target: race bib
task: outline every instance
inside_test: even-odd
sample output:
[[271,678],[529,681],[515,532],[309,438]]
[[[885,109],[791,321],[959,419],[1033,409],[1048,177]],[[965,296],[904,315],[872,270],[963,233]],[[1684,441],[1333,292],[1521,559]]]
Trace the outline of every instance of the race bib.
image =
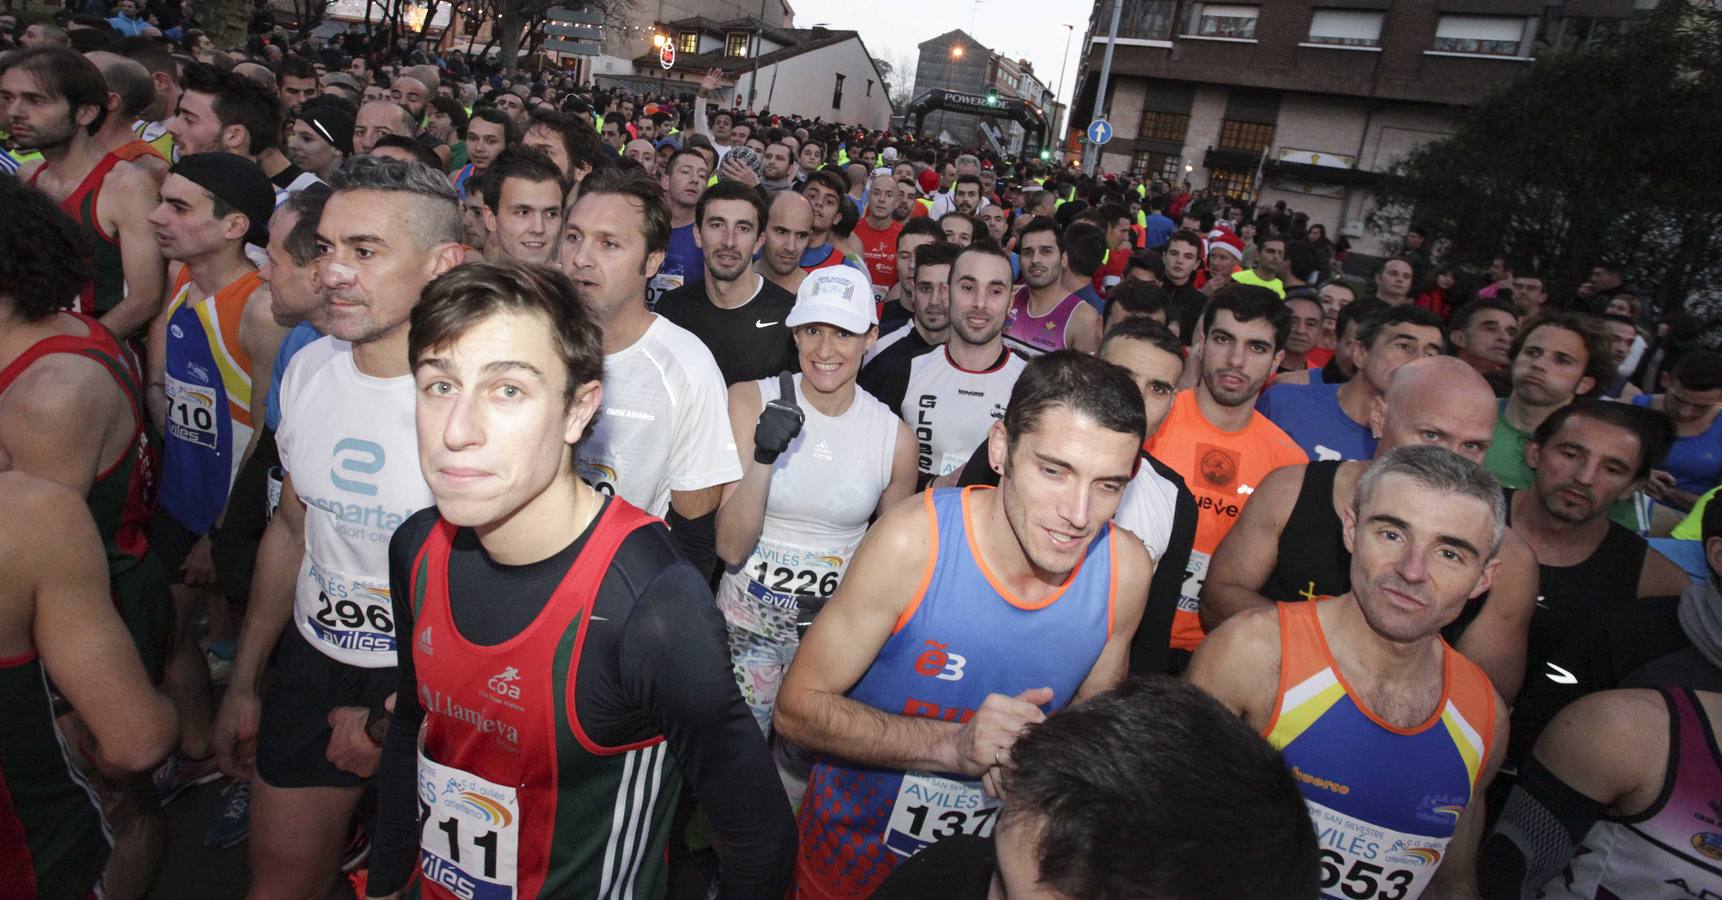
[[1191,550],[1186,576],[1181,588],[1178,609],[1188,613],[1195,613],[1199,611],[1199,597],[1205,581],[1210,560],[1210,555],[1199,551]]
[[423,753],[422,738],[418,758],[418,782],[421,818],[421,870],[424,878],[440,885],[458,897],[474,900],[514,900],[518,883],[518,847],[520,812],[516,788],[499,785],[457,768],[436,763]]
[[946,453],[942,455],[937,476],[943,476],[964,469],[970,459],[969,455],[958,453]]
[[169,437],[213,450],[217,445],[217,397],[215,388],[184,382],[167,373],[165,377],[164,390],[167,399],[166,430]]
[[393,614],[389,585],[385,582],[375,582],[342,574],[312,563],[306,574],[318,588],[315,603],[303,611],[309,631],[318,639],[340,649],[392,654],[395,650]]
[[1429,885],[1451,838],[1400,833],[1358,820],[1314,802],[1306,802],[1318,835],[1323,897],[1337,900],[1416,900]]
[[595,492],[614,497],[619,476],[615,464],[607,459],[590,459],[576,458],[576,472]]
[[912,771],[904,774],[883,839],[887,848],[904,857],[912,856],[936,841],[960,834],[987,837],[991,835],[1001,801],[986,795],[979,782],[956,780],[929,773]]
[[761,538],[744,566],[744,572],[751,579],[774,593],[805,597],[829,598],[835,591],[847,563],[845,550],[804,547]]
[[683,286],[685,279],[683,275],[660,274],[653,277],[647,287],[647,301],[648,309],[654,310],[664,294]]

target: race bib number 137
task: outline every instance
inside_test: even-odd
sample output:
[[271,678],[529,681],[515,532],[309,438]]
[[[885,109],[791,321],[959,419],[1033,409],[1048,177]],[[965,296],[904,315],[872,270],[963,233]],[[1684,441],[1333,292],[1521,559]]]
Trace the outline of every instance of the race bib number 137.
[[990,837],[1001,805],[997,799],[987,796],[978,782],[956,780],[925,772],[909,772],[904,775],[883,840],[887,848],[905,857],[911,856],[938,840],[961,834]]

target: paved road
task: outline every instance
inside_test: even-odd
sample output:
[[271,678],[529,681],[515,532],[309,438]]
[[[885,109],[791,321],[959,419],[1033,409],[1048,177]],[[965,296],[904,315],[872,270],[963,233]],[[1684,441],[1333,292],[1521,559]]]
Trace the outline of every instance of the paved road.
[[[250,883],[246,843],[224,850],[210,849],[202,843],[209,825],[219,813],[222,805],[221,789],[227,781],[220,780],[188,789],[168,806],[169,840],[166,857],[147,900],[242,900]],[[709,861],[703,860],[674,868],[669,900],[703,900],[707,881],[711,876]]]
[[222,805],[221,789],[227,782],[222,780],[191,788],[174,800],[167,809],[169,824],[169,845],[155,884],[148,897],[152,900],[237,900],[244,897],[249,881],[246,844],[223,850],[207,848],[203,842],[208,826],[219,813]]

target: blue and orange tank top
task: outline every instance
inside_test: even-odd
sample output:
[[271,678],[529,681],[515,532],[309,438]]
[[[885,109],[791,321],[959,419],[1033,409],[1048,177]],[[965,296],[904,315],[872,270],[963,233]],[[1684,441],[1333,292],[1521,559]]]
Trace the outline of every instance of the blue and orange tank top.
[[[916,591],[871,666],[847,696],[890,714],[963,722],[970,719],[989,693],[1012,696],[1033,688],[1052,687],[1051,712],[1067,707],[1089,674],[1111,633],[1117,577],[1113,527],[1103,525],[1066,581],[1048,596],[1032,603],[1018,598],[994,577],[975,543],[970,502],[980,488],[931,490],[923,495],[933,539],[929,562]],[[900,862],[940,839],[961,833],[990,836],[999,803],[984,793],[980,781],[959,774],[886,770],[824,756],[813,767],[799,821],[797,890],[802,898],[868,897]]]
[[475,164],[467,163],[455,171],[450,177],[451,185],[455,188],[460,199],[463,203],[466,197],[466,183],[477,173]]
[[1412,728],[1398,728],[1376,716],[1352,690],[1334,659],[1318,618],[1318,609],[1332,598],[1277,605],[1281,637],[1281,671],[1275,711],[1264,733],[1270,743],[1280,749],[1306,801],[1316,829],[1322,862],[1323,896],[1329,900],[1416,900],[1428,885],[1446,852],[1458,819],[1472,799],[1489,758],[1495,727],[1495,695],[1491,684],[1479,668],[1443,642],[1442,695],[1429,719]]
[[1581,898],[1698,897],[1722,896],[1722,826],[1718,825],[1717,809],[1722,809],[1722,754],[1709,720],[1697,696],[1686,688],[1665,688],[1660,690],[1670,712],[1669,750],[1663,788],[1655,804],[1633,817],[1608,817],[1592,825],[1566,871],[1544,886],[1544,896]]
[[240,341],[240,327],[246,304],[263,280],[252,270],[206,298],[192,301],[190,268],[181,268],[167,312],[165,391],[168,405],[164,433],[160,503],[182,525],[196,535],[206,534],[222,511],[253,429],[251,414],[251,360]]

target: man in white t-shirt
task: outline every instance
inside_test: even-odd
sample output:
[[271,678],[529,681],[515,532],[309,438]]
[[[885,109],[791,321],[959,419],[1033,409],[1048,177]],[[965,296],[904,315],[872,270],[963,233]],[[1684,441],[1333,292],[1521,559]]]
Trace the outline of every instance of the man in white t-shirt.
[[718,506],[723,486],[742,477],[728,420],[726,383],[711,353],[696,336],[649,311],[646,304],[647,285],[663,263],[668,245],[670,214],[659,184],[641,173],[609,172],[589,177],[567,219],[559,261],[578,295],[603,328],[606,359],[601,408],[592,436],[578,447],[576,463],[582,477],[601,492],[619,495],[654,516],[669,517],[680,547],[702,572],[715,568],[710,517]]
[[[353,809],[378,764],[385,700],[394,689],[396,657],[387,550],[395,527],[433,499],[418,466],[414,385],[406,353],[410,316],[425,284],[461,263],[463,231],[458,197],[445,176],[421,164],[366,156],[350,159],[333,175],[331,195],[317,229],[319,282],[328,310],[328,335],[295,354],[280,383],[281,423],[276,436],[284,475],[279,506],[259,545],[250,598],[226,695],[215,725],[214,746],[224,771],[251,780],[250,864],[254,887],[268,896],[322,896],[337,877]],[[280,645],[273,677],[259,700],[261,672],[278,640]]]

